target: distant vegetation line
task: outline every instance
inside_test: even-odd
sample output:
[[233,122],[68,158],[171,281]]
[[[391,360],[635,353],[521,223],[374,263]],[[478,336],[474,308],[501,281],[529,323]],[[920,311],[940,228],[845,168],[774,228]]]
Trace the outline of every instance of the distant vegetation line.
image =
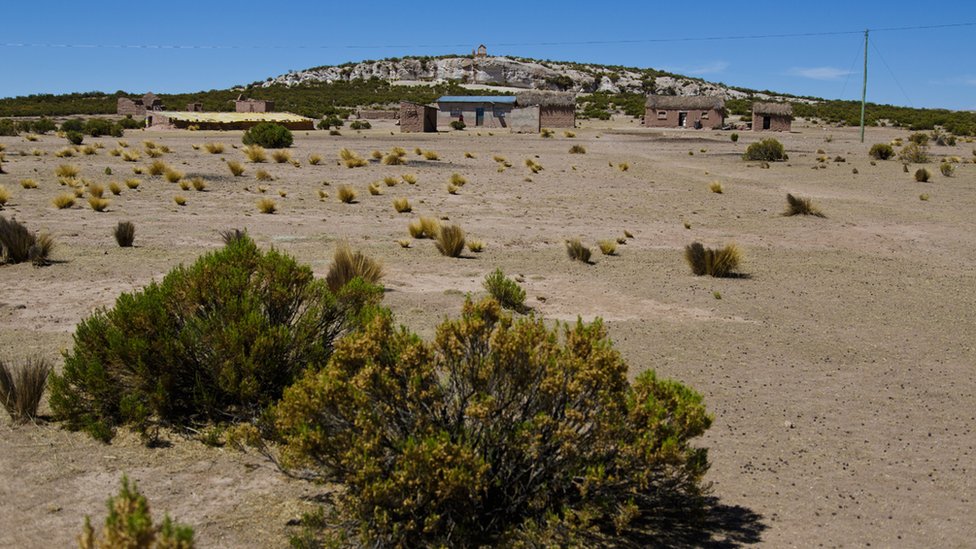
[[[205,111],[233,111],[233,101],[240,93],[253,98],[274,100],[278,109],[314,118],[348,114],[357,107],[397,105],[401,100],[428,104],[441,95],[491,95],[503,93],[492,90],[470,90],[455,83],[440,84],[431,86],[401,86],[375,78],[327,83],[310,83],[294,86],[247,87],[243,90],[211,90],[192,93],[159,95],[168,108],[181,110],[189,103],[201,102]],[[42,94],[0,99],[0,117],[37,116],[59,117],[77,115],[115,114],[117,99],[122,96],[135,97],[139,95],[120,91],[113,93],[91,92],[54,95]],[[929,130],[939,126],[956,135],[976,135],[976,113],[943,109],[922,109],[869,103],[866,112],[866,123],[873,126],[882,123],[917,130]],[[578,98],[579,115],[583,118],[608,119],[613,112],[642,117],[644,111],[644,95],[639,93],[611,93],[599,92]],[[794,116],[823,121],[829,124],[859,125],[860,103],[856,101],[823,100],[812,104],[794,103]],[[731,115],[746,115],[750,113],[752,99],[732,99],[725,102]]]

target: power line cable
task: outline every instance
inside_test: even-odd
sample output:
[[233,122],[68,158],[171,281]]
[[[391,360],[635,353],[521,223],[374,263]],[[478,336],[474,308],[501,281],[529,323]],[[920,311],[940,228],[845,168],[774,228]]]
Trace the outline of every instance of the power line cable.
[[912,101],[896,76],[894,72],[887,63],[883,55],[880,50],[877,46],[876,42],[872,41],[871,44],[875,52],[877,53],[883,64],[896,84],[903,94],[909,105],[914,108],[914,105]]
[[[207,45],[167,44],[81,44],[26,42],[0,42],[0,47],[17,48],[77,48],[134,49],[187,50],[236,50],[259,49],[281,50],[294,49],[322,50],[329,49],[370,49],[447,48],[470,47],[470,44],[396,44],[374,45],[278,45],[256,44]],[[624,45],[628,44],[729,41],[816,37],[863,34],[864,30],[851,30],[847,31],[832,31],[772,34],[757,34],[696,37],[651,38],[639,39],[571,41],[527,42],[506,42],[494,44],[497,47],[556,46],[577,45]],[[976,22],[866,29],[871,33],[968,27],[976,26]]]

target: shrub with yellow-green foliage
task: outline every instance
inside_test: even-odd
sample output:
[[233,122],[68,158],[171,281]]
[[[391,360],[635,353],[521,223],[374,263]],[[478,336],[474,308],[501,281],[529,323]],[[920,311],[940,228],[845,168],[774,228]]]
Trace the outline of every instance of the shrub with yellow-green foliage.
[[100,309],[77,325],[72,349],[65,353],[63,371],[50,379],[50,404],[53,414],[72,430],[84,429],[98,439],[109,440],[118,426],[131,425],[150,436],[155,425],[183,426],[210,420],[229,421],[252,419],[281,397],[282,392],[308,367],[325,363],[332,352],[333,342],[350,327],[356,309],[379,298],[379,290],[361,283],[337,296],[330,292],[324,280],[316,279],[310,268],[277,251],[262,252],[245,233],[217,251],[205,255],[188,267],[181,266],[139,291],[122,294],[111,309]]
[[99,538],[92,526],[90,518],[86,515],[82,533],[78,539],[79,549],[194,549],[194,530],[190,527],[177,524],[167,515],[159,526],[154,525],[147,499],[139,491],[136,483],[130,483],[128,477],[123,474],[120,492],[107,501],[108,513]]
[[540,317],[513,319],[492,298],[476,303],[467,299],[460,318],[443,322],[430,343],[394,324],[390,313],[374,314],[362,329],[339,342],[334,355],[322,369],[311,369],[285,393],[275,412],[276,429],[282,439],[284,464],[321,473],[345,484],[338,507],[341,518],[365,546],[597,546],[629,538],[638,543],[647,520],[676,507],[693,511],[708,464],[706,450],[690,444],[712,425],[700,394],[679,383],[658,378],[651,370],[628,382],[628,366],[614,348],[601,321],[548,328]]

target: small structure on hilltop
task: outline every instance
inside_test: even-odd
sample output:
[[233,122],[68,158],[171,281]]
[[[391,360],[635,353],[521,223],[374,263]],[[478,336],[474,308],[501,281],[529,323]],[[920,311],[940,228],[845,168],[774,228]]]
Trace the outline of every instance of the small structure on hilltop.
[[793,117],[792,112],[792,105],[788,103],[762,103],[758,102],[753,104],[752,109],[752,131],[790,131]]
[[437,132],[437,108],[428,105],[424,105],[408,102],[401,102],[399,114],[400,128],[400,133],[412,133]]
[[472,51],[472,57],[477,58],[487,58],[487,50],[485,45],[482,44],[477,47],[477,49]]
[[449,126],[452,122],[461,121],[467,126],[472,127],[499,128],[509,128],[507,118],[516,104],[516,96],[442,96],[436,100],[437,108],[437,126]]
[[[535,129],[527,128],[530,133],[538,133],[541,128],[575,128],[575,117],[576,107],[575,94],[562,92],[538,91],[517,92],[516,99],[518,110],[524,112],[512,113],[522,121],[527,122]],[[538,121],[534,124],[530,124],[532,114]],[[526,131],[526,129],[515,129],[513,124],[513,131]],[[526,113],[531,117],[522,117]]]
[[269,113],[275,111],[275,101],[246,98],[245,99],[241,93],[235,101],[235,111],[239,113]]
[[724,98],[716,96],[682,96],[648,95],[645,105],[645,113],[643,125],[650,127],[679,128],[704,128],[717,129],[723,126],[726,112]]
[[117,103],[117,114],[125,116],[145,116],[148,111],[159,111],[165,109],[161,99],[151,92],[147,92],[143,97],[134,100],[129,98],[123,97],[118,98]]
[[292,130],[314,130],[313,120],[292,113],[236,112],[193,112],[155,111],[147,114],[147,126],[154,128],[210,130],[238,130],[247,129],[263,122],[269,122],[281,125]]

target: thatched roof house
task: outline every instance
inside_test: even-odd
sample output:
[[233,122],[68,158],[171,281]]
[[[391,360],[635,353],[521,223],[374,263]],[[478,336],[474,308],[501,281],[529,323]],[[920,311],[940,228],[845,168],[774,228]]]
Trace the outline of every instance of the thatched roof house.
[[516,93],[517,104],[520,109],[538,107],[539,112],[538,116],[540,128],[575,128],[575,113],[576,105],[575,94],[571,93],[534,90]]
[[726,111],[724,98],[717,96],[679,96],[649,95],[645,103],[645,110],[644,125],[650,127],[662,127],[683,128],[687,127],[702,128],[719,128],[723,126]]
[[752,127],[753,131],[790,131],[791,127],[792,115],[792,105],[789,103],[781,103],[755,102],[752,107]]

